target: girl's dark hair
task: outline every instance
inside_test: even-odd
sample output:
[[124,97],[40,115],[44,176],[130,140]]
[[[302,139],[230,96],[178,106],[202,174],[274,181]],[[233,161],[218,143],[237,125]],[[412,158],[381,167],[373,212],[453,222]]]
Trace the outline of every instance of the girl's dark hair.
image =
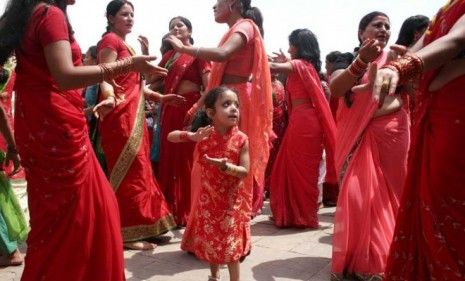
[[71,42],[73,31],[67,17],[66,9],[67,5],[65,0],[10,0],[7,5],[4,13],[0,18],[0,65],[4,64],[6,61],[12,54],[15,49],[19,48],[25,31],[33,10],[39,3],[43,2],[49,5],[54,5],[60,8],[65,13]]
[[[182,16],[177,16],[173,18],[169,21],[169,29],[171,29],[171,24],[174,20],[178,19],[179,20],[186,25],[186,26],[191,33],[193,29],[192,26],[192,24],[189,19],[186,18]],[[192,44],[194,44],[194,40],[191,35],[190,39],[189,37],[189,42]]]
[[[223,86],[219,86],[219,87],[214,88],[207,93],[204,101],[204,105],[205,109],[214,109],[215,105],[216,102],[221,94],[227,91],[232,91],[236,93],[237,94],[235,91],[227,87]],[[204,127],[208,125],[211,125],[211,120],[206,113],[206,110],[200,110],[202,111],[198,111],[191,125],[191,130],[192,132],[196,132],[199,128]]]
[[320,72],[321,68],[320,51],[318,42],[316,37],[310,30],[306,29],[295,29],[289,36],[289,43],[297,49],[296,57],[299,59],[307,60],[314,66],[317,72]]
[[111,0],[113,1],[109,2],[106,8],[107,25],[106,30],[107,33],[110,32],[111,26],[109,19],[109,16],[113,16],[114,17],[118,13],[122,6],[123,6],[126,4],[127,4],[132,7],[132,8],[134,12],[134,6],[130,1],[124,0]]
[[430,22],[429,18],[425,16],[421,15],[418,15],[407,18],[402,24],[396,44],[401,45],[408,47],[414,43],[415,33],[419,31],[423,30],[427,28]]
[[92,58],[93,59],[95,59],[96,61],[97,57],[97,48],[95,45],[90,47],[89,48],[88,52],[89,51]]
[[251,0],[242,0],[240,1],[241,7],[241,15],[245,18],[253,20],[254,22],[258,27],[260,31],[262,37],[264,37],[263,20],[264,22],[263,16],[260,10],[256,7],[251,7]]
[[[377,11],[375,11],[368,14],[367,14],[360,20],[358,29],[358,33],[365,31],[365,30],[369,24],[373,21],[373,19],[379,16],[381,16],[385,17],[389,19],[389,18],[385,13]],[[362,42],[363,43],[359,35],[358,38],[361,46]]]

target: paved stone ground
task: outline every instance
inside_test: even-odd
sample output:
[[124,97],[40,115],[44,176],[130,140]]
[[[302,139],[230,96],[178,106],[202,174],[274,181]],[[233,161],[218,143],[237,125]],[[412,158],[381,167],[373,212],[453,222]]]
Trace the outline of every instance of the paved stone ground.
[[[270,214],[268,202],[265,202],[264,214],[257,217],[252,221],[252,239],[253,243],[252,254],[241,264],[241,281],[289,281],[293,280],[316,281],[329,280],[334,208],[324,208],[319,211],[320,229],[316,230],[288,229],[277,229],[268,218]],[[168,234],[172,238],[169,242],[160,246],[152,252],[125,251],[126,277],[128,281],[148,280],[153,281],[206,281],[209,273],[208,264],[199,261],[194,257],[180,250],[180,244],[183,230],[176,230]],[[0,281],[19,281],[23,267],[9,267],[0,269]],[[16,189],[22,204],[26,204],[26,196],[23,186],[19,185]],[[227,268],[223,267],[221,271],[223,281],[229,280]],[[21,249],[26,249],[23,244]]]

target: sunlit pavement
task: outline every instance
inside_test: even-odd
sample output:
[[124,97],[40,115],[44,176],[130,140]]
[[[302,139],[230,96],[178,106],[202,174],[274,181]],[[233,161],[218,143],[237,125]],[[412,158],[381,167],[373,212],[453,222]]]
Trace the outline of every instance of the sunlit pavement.
[[[317,281],[329,280],[334,208],[324,208],[319,211],[320,226],[319,230],[285,229],[277,229],[269,219],[270,212],[268,202],[266,202],[263,214],[255,218],[252,222],[252,237],[253,245],[252,252],[241,265],[241,281],[257,281],[292,280]],[[127,281],[151,280],[164,281],[206,281],[209,275],[208,264],[198,261],[195,257],[180,250],[180,243],[183,230],[176,230],[166,235],[172,237],[168,243],[159,245],[154,251],[143,252],[139,251],[124,251]],[[0,268],[0,281],[19,281],[23,266],[16,267]],[[27,197],[25,191],[25,184],[17,181],[14,186],[23,207],[27,206]],[[223,281],[229,280],[227,268],[223,267],[221,271]],[[25,250],[24,244],[20,249]],[[65,277],[63,281],[69,280]]]

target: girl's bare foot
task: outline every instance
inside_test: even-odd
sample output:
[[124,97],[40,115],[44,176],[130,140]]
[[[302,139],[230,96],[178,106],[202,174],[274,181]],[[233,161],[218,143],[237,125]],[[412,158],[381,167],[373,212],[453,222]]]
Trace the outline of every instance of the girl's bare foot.
[[140,251],[154,250],[157,246],[156,244],[147,242],[145,241],[137,241],[135,242],[128,242],[124,243],[124,247],[127,249],[134,250],[142,250]]

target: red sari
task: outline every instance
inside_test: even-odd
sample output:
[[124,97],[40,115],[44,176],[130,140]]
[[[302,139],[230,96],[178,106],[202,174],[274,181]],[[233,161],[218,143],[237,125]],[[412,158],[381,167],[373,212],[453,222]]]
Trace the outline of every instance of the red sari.
[[293,71],[289,74],[286,87],[290,100],[305,98],[311,99],[311,103],[302,104],[290,109],[290,116],[289,123],[287,128],[271,174],[270,203],[275,225],[279,227],[298,227],[317,228],[319,224],[317,216],[319,191],[317,186],[319,174],[319,167],[322,155],[324,141],[329,155],[334,156],[335,126],[328,103],[325,98],[318,74],[312,64],[303,60],[292,60]]
[[[110,182],[118,200],[120,212],[123,238],[124,242],[135,241],[157,236],[166,232],[174,227],[175,223],[154,176],[149,159],[149,141],[144,109],[144,97],[141,91],[140,74],[132,72],[115,79],[116,83],[124,88],[123,92],[115,94],[122,100],[112,112],[108,114],[100,124],[100,130],[103,148],[108,167]],[[107,48],[114,50],[120,59],[130,56],[132,52],[122,39],[113,33],[107,33],[98,44],[98,51]]]
[[[465,97],[463,89],[465,82],[465,74],[451,81],[435,92],[428,92],[428,86],[441,69],[427,72],[421,80],[416,103],[416,110],[409,161],[407,182],[403,193],[386,272],[386,280],[444,280],[457,281],[465,279],[465,246],[463,242],[465,229],[465,145]],[[465,0],[451,2],[442,8],[428,29],[424,41],[425,46],[447,34],[460,17],[465,14]]]
[[[167,136],[171,131],[184,129],[184,119],[187,112],[200,97],[200,91],[195,91],[183,94],[187,101],[179,107],[167,105],[163,105],[161,111],[160,151],[158,179],[162,191],[178,225],[186,225],[191,205],[191,173],[195,143],[172,143],[167,140]],[[210,70],[210,66],[209,62],[197,59],[189,55],[183,54],[173,61],[176,51],[170,50],[162,58],[160,65],[169,69],[168,75],[164,80],[164,94],[176,93],[182,80],[188,80],[202,87],[202,75]]]
[[247,140],[246,135],[234,127],[223,136],[214,131],[207,139],[196,144],[195,165],[200,174],[192,178],[199,181],[195,183],[199,188],[196,194],[188,224],[184,233],[181,248],[186,251],[194,253],[199,259],[204,260],[212,264],[223,264],[235,262],[248,254],[251,248],[250,219],[250,204],[252,200],[251,189],[244,188],[244,181],[236,177],[226,174],[216,167],[202,160],[204,155],[217,158],[227,158],[229,163],[240,165],[240,153]]
[[[115,196],[94,154],[88,135],[87,123],[83,113],[83,104],[80,90],[59,90],[50,73],[43,53],[44,47],[54,42],[70,39],[64,13],[55,6],[40,5],[32,14],[20,48],[15,51],[18,61],[16,87],[17,98],[15,120],[15,136],[23,166],[26,171],[27,187],[31,230],[27,242],[27,251],[22,281],[63,279],[79,281],[124,280],[124,269],[118,207]],[[81,65],[81,51],[75,40],[71,39],[72,57],[75,65]]]
[[273,131],[276,136],[272,143],[272,147],[270,150],[270,154],[269,159],[265,173],[265,190],[269,191],[270,180],[272,168],[280,147],[286,128],[288,124],[288,117],[286,97],[286,93],[284,87],[280,81],[276,79],[272,82],[273,96]]
[[222,79],[227,69],[229,64],[233,63],[239,65],[251,62],[251,81],[246,83],[224,85],[236,90],[239,94],[239,99],[241,108],[240,129],[249,137],[250,143],[250,172],[245,181],[246,188],[253,188],[253,203],[251,214],[254,216],[260,213],[263,205],[264,193],[264,183],[265,171],[269,156],[270,141],[274,138],[274,134],[272,130],[272,116],[273,112],[271,78],[267,57],[263,41],[258,28],[252,20],[246,19],[241,19],[233,26],[228,31],[223,37],[219,45],[222,46],[229,38],[233,33],[240,33],[244,34],[243,26],[248,24],[251,32],[245,36],[249,38],[245,48],[252,48],[252,53],[250,57],[235,57],[238,60],[219,63],[213,63],[208,89],[209,90],[221,85]]
[[[394,113],[374,118],[372,118],[378,107],[378,102],[372,99],[371,91],[353,94],[353,105],[349,108],[341,101],[338,114],[338,127],[335,163],[340,179],[340,189],[335,218],[335,226],[333,240],[332,273],[337,276],[345,274],[356,274],[366,277],[382,275],[385,269],[387,257],[392,238],[395,222],[395,218],[399,205],[399,199],[406,174],[407,154],[409,143],[409,121],[407,113],[403,108]],[[384,64],[388,53],[384,52],[375,62],[379,65]],[[365,83],[367,79],[367,73],[360,82]]]

